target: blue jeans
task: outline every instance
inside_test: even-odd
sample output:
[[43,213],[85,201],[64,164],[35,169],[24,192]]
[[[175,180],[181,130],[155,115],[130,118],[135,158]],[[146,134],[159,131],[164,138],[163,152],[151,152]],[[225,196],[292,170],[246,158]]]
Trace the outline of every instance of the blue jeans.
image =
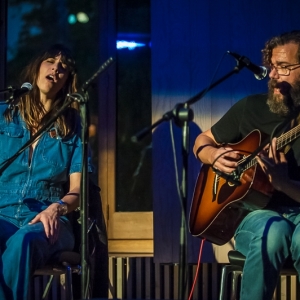
[[243,273],[240,298],[242,300],[267,300],[271,300],[278,281],[280,270],[285,261],[290,255],[293,260],[295,268],[300,276],[300,208],[293,208],[281,207],[277,212],[270,210],[257,210],[252,212],[247,215],[239,226],[235,235],[236,249],[246,256],[246,259]]
[[24,226],[19,228],[6,220],[0,217],[0,251],[1,256],[0,261],[0,299],[7,300],[26,300],[28,297],[28,290],[30,286],[30,281],[35,269],[43,266],[56,253],[62,250],[72,250],[74,245],[74,240],[71,228],[67,221],[61,221],[58,241],[51,246],[45,234],[43,224],[39,223]]

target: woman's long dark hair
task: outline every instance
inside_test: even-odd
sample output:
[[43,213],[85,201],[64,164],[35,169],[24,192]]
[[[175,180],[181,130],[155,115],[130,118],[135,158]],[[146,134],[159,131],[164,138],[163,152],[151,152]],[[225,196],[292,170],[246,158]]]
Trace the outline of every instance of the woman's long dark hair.
[[[50,118],[64,102],[68,93],[73,93],[77,91],[77,75],[75,67],[75,62],[69,49],[60,44],[56,44],[39,54],[36,58],[31,61],[23,71],[21,76],[22,82],[28,82],[32,84],[33,88],[27,95],[21,97],[17,108],[21,116],[25,122],[28,129],[32,131],[36,130]],[[43,105],[40,100],[40,92],[37,83],[40,67],[42,62],[49,58],[54,58],[59,55],[61,55],[62,62],[67,65],[69,73],[66,83],[53,100],[52,106],[49,112],[46,112]],[[63,115],[58,118],[56,122],[56,125],[59,130],[59,134],[64,137],[75,132],[78,118],[78,102],[73,102]],[[7,120],[11,120],[14,112],[8,111],[4,114]]]

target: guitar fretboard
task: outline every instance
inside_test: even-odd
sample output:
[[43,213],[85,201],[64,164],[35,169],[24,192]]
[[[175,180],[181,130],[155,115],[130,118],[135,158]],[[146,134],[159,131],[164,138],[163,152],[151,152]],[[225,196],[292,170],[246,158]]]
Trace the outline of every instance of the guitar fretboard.
[[[280,150],[281,149],[288,144],[294,140],[299,137],[300,133],[300,124],[298,125],[287,132],[278,137],[276,143],[276,150]],[[253,158],[253,159],[243,166],[243,170],[241,171],[244,171],[254,166],[257,162],[255,158]],[[247,158],[247,157],[239,161],[239,164],[241,164],[245,162]]]
[[293,128],[284,134],[277,138],[277,142],[276,147],[277,145],[276,149],[278,150],[282,148],[295,139],[299,137],[300,133],[300,125],[297,125],[297,126]]

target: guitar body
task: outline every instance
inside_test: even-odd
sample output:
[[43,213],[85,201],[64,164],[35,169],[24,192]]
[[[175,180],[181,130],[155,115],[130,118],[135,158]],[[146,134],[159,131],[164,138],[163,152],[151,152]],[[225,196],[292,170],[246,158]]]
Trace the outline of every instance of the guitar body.
[[[210,165],[203,165],[197,179],[194,191],[190,213],[189,222],[189,228],[192,235],[198,237],[207,239],[209,241],[218,245],[222,245],[229,241],[233,236],[236,229],[244,217],[251,211],[262,208],[266,206],[273,191],[273,188],[258,164],[255,163],[241,174],[240,185],[234,185],[215,173]],[[232,149],[239,152],[244,158],[248,156],[256,150],[260,144],[261,140],[261,135],[258,130],[254,130],[250,134],[237,144],[228,144]]]

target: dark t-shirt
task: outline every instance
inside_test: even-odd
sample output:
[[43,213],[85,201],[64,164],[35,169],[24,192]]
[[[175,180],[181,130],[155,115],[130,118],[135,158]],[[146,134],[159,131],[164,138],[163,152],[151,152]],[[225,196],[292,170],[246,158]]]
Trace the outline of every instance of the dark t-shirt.
[[[269,137],[274,134],[274,130],[276,131],[277,125],[285,121],[284,118],[271,112],[267,104],[267,94],[260,94],[246,97],[234,104],[231,108],[216,124],[212,126],[211,130],[215,138],[218,143],[238,143],[251,132],[257,128],[265,138],[269,141]],[[296,180],[300,180],[300,139],[297,139],[291,142],[291,147],[286,156],[288,161],[290,178]],[[275,208],[279,205],[288,206],[300,206],[300,204],[284,194],[275,190],[269,204],[269,208]],[[263,137],[262,144],[264,141]]]

